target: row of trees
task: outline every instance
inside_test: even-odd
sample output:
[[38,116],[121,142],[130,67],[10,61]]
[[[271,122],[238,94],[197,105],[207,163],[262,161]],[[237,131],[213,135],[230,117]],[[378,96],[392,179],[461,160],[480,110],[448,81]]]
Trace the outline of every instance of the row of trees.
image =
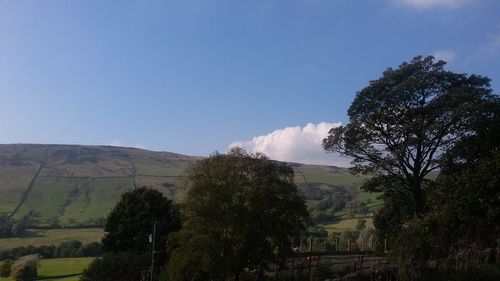
[[75,240],[64,242],[58,245],[50,245],[18,247],[12,248],[13,249],[0,250],[0,260],[14,260],[27,255],[37,255],[43,258],[59,258],[82,257],[93,257],[100,256],[102,252],[101,244],[97,242],[93,242],[84,244],[82,242]]

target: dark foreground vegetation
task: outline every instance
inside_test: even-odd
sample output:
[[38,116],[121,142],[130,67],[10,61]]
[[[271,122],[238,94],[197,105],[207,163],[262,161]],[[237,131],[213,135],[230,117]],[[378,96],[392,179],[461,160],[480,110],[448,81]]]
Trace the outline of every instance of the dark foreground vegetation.
[[[393,279],[402,280],[500,280],[500,181],[500,98],[492,93],[488,78],[475,75],[456,74],[443,69],[445,62],[435,62],[432,57],[417,57],[410,63],[404,63],[397,69],[388,69],[380,79],[371,82],[366,88],[359,92],[349,110],[350,124],[332,130],[328,138],[324,140],[324,149],[354,157],[354,172],[375,175],[363,187],[368,190],[383,192],[385,205],[377,214],[374,221],[379,237],[393,241],[390,253],[394,266]],[[427,176],[433,171],[441,172],[436,181],[428,180]]]

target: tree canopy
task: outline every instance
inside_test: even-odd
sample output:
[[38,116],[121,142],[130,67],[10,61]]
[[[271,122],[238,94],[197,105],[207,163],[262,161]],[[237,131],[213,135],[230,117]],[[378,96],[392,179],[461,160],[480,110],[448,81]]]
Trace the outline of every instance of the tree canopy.
[[109,215],[106,222],[104,230],[107,232],[102,241],[103,250],[106,252],[118,252],[133,251],[141,253],[149,251],[149,236],[153,231],[153,225],[156,219],[157,228],[156,239],[158,247],[157,251],[164,252],[164,246],[168,234],[179,230],[181,225],[180,220],[180,214],[178,209],[169,198],[164,197],[162,193],[154,189],[146,187],[141,187],[122,194],[121,198]]
[[174,249],[164,274],[166,280],[226,280],[232,278],[238,279],[245,268],[255,272],[262,270],[267,259],[273,257],[273,250],[284,251],[289,250],[291,239],[297,237],[304,228],[304,221],[307,216],[307,211],[304,200],[299,196],[294,180],[293,169],[287,164],[270,161],[261,154],[251,155],[240,149],[233,149],[229,154],[215,154],[194,164],[189,170],[186,182],[188,192],[184,206],[185,220],[183,228],[170,242]]
[[323,146],[326,151],[339,153],[353,158],[353,172],[366,173],[376,175],[364,186],[368,189],[393,193],[408,200],[417,216],[421,215],[425,204],[424,187],[428,174],[441,168],[440,159],[444,152],[465,137],[474,133],[472,126],[477,120],[491,118],[490,105],[498,99],[492,94],[488,78],[480,76],[454,73],[444,69],[445,62],[436,60],[431,56],[426,57],[416,57],[409,63],[405,62],[396,69],[388,68],[379,79],[370,82],[368,86],[358,92],[348,111],[349,123],[345,126],[334,128],[329,132],[329,136],[323,141]]
[[122,194],[121,198],[109,215],[105,227],[106,234],[102,241],[102,245],[105,255],[93,261],[83,275],[82,280],[96,280],[97,275],[100,280],[139,280],[151,273],[149,269],[152,247],[148,236],[153,233],[154,224],[156,220],[155,245],[155,268],[159,269],[167,262],[168,254],[165,247],[168,235],[179,230],[181,226],[179,210],[170,199],[164,197],[162,193],[154,189],[146,187],[140,187]]

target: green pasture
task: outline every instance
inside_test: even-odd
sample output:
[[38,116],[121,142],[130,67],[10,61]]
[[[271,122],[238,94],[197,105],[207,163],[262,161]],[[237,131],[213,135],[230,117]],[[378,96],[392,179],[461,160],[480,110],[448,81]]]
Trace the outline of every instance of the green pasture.
[[30,213],[30,223],[34,223],[42,226],[52,225],[56,223],[59,225],[76,225],[80,224],[89,225],[94,224],[97,220],[106,218],[108,213],[119,199],[121,194],[134,187],[132,178],[113,177],[109,178],[99,178],[95,179],[89,178],[44,177],[43,177],[38,177],[31,191],[22,205],[14,217],[18,219]]
[[64,211],[60,218],[62,225],[72,225],[80,223],[87,224],[91,224],[96,221],[105,219],[120,197],[122,193],[134,188],[133,178],[119,178],[100,178],[91,180],[79,187],[78,196],[72,200],[64,206]]
[[334,170],[327,166],[302,166],[297,168],[297,172],[301,172],[309,183],[323,183],[338,186],[343,186],[349,188],[359,187],[367,178],[366,176],[356,176],[343,171],[342,172]]
[[[39,261],[38,274],[38,279],[48,280],[67,281],[73,281],[79,280],[79,276],[88,265],[89,265],[93,258],[61,258],[59,259],[43,259]],[[11,278],[0,278],[0,281],[11,281]]]
[[189,165],[189,163],[184,161],[178,161],[172,160],[166,163],[162,162],[152,162],[154,161],[149,162],[143,161],[145,162],[135,162],[134,165],[137,175],[149,176],[167,176],[165,177],[184,175],[186,169]]
[[335,232],[352,231],[356,230],[356,226],[358,222],[359,219],[365,219],[366,221],[366,227],[370,228],[374,228],[373,222],[373,218],[353,218],[355,219],[350,219],[342,220],[338,222],[330,224],[322,225],[321,226],[326,229],[329,235]]

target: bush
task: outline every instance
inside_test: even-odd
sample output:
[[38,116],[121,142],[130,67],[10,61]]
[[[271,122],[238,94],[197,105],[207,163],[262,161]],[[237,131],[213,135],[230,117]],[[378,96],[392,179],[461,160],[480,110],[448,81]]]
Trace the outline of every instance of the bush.
[[16,281],[29,281],[36,280],[37,276],[38,260],[38,255],[30,255],[26,256],[20,258],[13,263],[11,267],[11,277]]

